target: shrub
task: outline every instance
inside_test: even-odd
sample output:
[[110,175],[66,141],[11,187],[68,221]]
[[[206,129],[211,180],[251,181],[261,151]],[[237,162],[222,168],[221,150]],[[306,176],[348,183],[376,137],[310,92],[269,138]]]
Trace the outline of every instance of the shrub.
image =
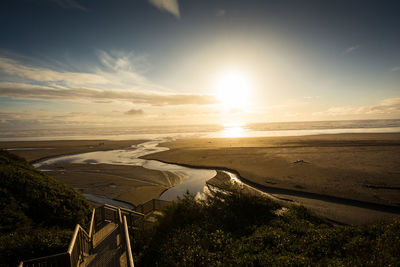
[[87,219],[90,212],[88,203],[80,193],[75,190],[34,168],[23,159],[0,149],[0,264],[14,266],[21,260],[43,256],[66,251],[73,229],[77,223],[84,223]]
[[394,222],[390,224],[380,224],[365,226],[345,226],[333,225],[324,219],[314,215],[302,206],[291,206],[283,215],[278,216],[275,211],[281,207],[271,200],[256,196],[246,195],[239,192],[230,192],[226,193],[214,192],[206,200],[198,201],[190,194],[177,201],[166,210],[165,215],[153,230],[148,231],[146,238],[141,236],[141,243],[136,240],[137,236],[133,236],[134,241],[135,260],[139,266],[300,266],[393,266],[400,263],[400,222]]

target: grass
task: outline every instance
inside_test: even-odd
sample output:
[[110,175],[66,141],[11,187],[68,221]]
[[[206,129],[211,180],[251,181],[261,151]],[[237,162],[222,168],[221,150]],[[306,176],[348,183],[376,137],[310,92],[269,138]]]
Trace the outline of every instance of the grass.
[[302,206],[293,206],[280,216],[275,212],[281,208],[278,204],[270,200],[237,192],[232,192],[225,194],[215,192],[204,201],[196,201],[193,196],[188,195],[176,202],[167,209],[165,215],[154,228],[133,235],[132,247],[135,253],[135,262],[140,266],[400,266],[400,222],[362,226],[342,226],[334,225],[327,221],[312,214]]
[[85,223],[90,212],[88,203],[80,193],[73,189],[36,169],[23,159],[0,149],[0,265],[7,266],[14,266],[21,260],[33,258],[66,251],[73,229],[77,223]]

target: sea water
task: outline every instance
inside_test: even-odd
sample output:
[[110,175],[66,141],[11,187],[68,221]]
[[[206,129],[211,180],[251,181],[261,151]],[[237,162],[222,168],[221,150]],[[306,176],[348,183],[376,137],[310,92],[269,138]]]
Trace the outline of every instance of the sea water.
[[293,122],[265,123],[242,124],[210,125],[156,126],[108,127],[42,129],[14,130],[0,129],[0,141],[23,141],[46,140],[132,140],[144,139],[149,140],[160,138],[172,138],[176,139],[185,138],[199,138],[248,137],[281,136],[291,136],[325,134],[352,133],[387,133],[400,132],[400,119],[392,119],[390,120],[357,120],[335,121]]

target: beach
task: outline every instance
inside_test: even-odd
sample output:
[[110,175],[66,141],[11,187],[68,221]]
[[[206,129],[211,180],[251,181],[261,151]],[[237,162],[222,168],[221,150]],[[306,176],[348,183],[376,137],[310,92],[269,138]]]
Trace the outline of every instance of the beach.
[[398,216],[400,204],[400,134],[345,134],[287,137],[234,138],[184,139],[162,144],[171,150],[146,156],[145,158],[193,166],[210,168],[215,167],[235,170],[243,180],[260,187],[282,199],[302,204],[320,214],[337,221],[358,224],[374,222],[389,219]]
[[[181,182],[180,178],[167,171],[159,171],[151,170],[138,166],[131,166],[108,164],[80,164],[58,163],[46,166],[45,173],[80,191],[84,194],[88,194],[95,195],[127,202],[135,206],[139,205],[154,198],[158,198],[163,191]],[[132,149],[132,145],[143,143],[143,140],[124,140],[120,141],[98,140],[60,140],[56,141],[26,141],[0,142],[0,147],[7,150],[12,153],[22,157],[32,163],[49,158],[95,151],[124,150]]]
[[[230,170],[238,174],[244,183],[265,192],[288,205],[295,204],[304,205],[317,213],[334,221],[345,223],[358,224],[368,223],[391,219],[400,215],[400,134],[392,133],[384,134],[344,134],[286,137],[226,138],[181,139],[158,145],[169,150],[147,155],[142,158],[200,168]],[[46,173],[76,189],[85,194],[97,195],[130,203],[135,206],[154,198],[159,198],[164,191],[180,183],[184,178],[166,170],[153,170],[142,167],[117,164],[79,164],[68,162],[60,162],[44,166]],[[73,141],[47,141],[1,142],[0,147],[34,162],[52,157],[86,152],[116,150],[128,150],[144,141],[133,140],[115,141]],[[218,174],[209,184],[223,187],[227,176]]]
[[8,150],[13,153],[24,158],[31,163],[40,160],[47,158],[63,155],[73,154],[96,151],[101,151],[121,149],[126,149],[136,144],[142,143],[142,140],[121,140],[117,141],[111,140],[55,140],[53,141],[0,141],[0,148]]

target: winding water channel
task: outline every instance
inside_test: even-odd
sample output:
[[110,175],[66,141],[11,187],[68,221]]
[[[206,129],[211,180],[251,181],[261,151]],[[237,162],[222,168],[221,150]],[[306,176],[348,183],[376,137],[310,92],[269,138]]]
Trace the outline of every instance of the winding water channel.
[[[217,174],[216,170],[210,169],[197,169],[182,166],[175,164],[170,164],[161,162],[154,160],[141,159],[139,157],[168,150],[168,148],[158,146],[159,144],[168,141],[172,139],[156,139],[136,145],[132,145],[130,149],[90,152],[71,155],[60,156],[43,160],[33,165],[40,170],[46,170],[46,166],[54,164],[70,163],[87,164],[106,164],[121,165],[140,166],[151,170],[166,171],[170,172],[180,178],[181,183],[165,191],[159,198],[163,200],[174,200],[182,196],[188,191],[192,194],[201,195],[206,190],[206,181],[212,178]],[[93,201],[132,208],[125,203],[109,199],[102,196],[96,196],[88,194],[83,194],[86,198]],[[238,181],[237,175],[231,172],[227,172],[233,181]]]
[[[165,163],[154,160],[143,159],[138,157],[168,150],[168,148],[157,146],[161,143],[174,140],[170,138],[159,138],[136,145],[132,145],[129,149],[91,152],[70,155],[60,156],[44,160],[34,164],[35,167],[42,170],[51,169],[49,165],[67,163],[90,164],[108,164],[119,165],[140,166],[147,169],[170,172],[178,177],[181,182],[177,185],[166,190],[160,197],[160,199],[167,200],[174,200],[178,197],[182,196],[188,191],[192,194],[196,194],[196,197],[201,197],[208,192],[208,187],[205,182],[217,175],[217,171],[213,169],[205,169],[191,168],[178,165]],[[296,190],[275,188],[262,187],[247,181],[244,181],[233,172],[223,171],[229,176],[232,183],[237,185],[241,188],[245,188],[260,193],[281,203],[285,202],[286,204],[299,203],[319,214],[333,221],[342,223],[359,224],[366,223],[365,218],[373,222],[386,218],[391,218],[400,214],[400,208],[397,206],[366,202],[338,197]],[[83,194],[87,199],[93,201],[100,203],[104,203],[133,209],[135,207],[130,204],[112,199],[99,195]]]

